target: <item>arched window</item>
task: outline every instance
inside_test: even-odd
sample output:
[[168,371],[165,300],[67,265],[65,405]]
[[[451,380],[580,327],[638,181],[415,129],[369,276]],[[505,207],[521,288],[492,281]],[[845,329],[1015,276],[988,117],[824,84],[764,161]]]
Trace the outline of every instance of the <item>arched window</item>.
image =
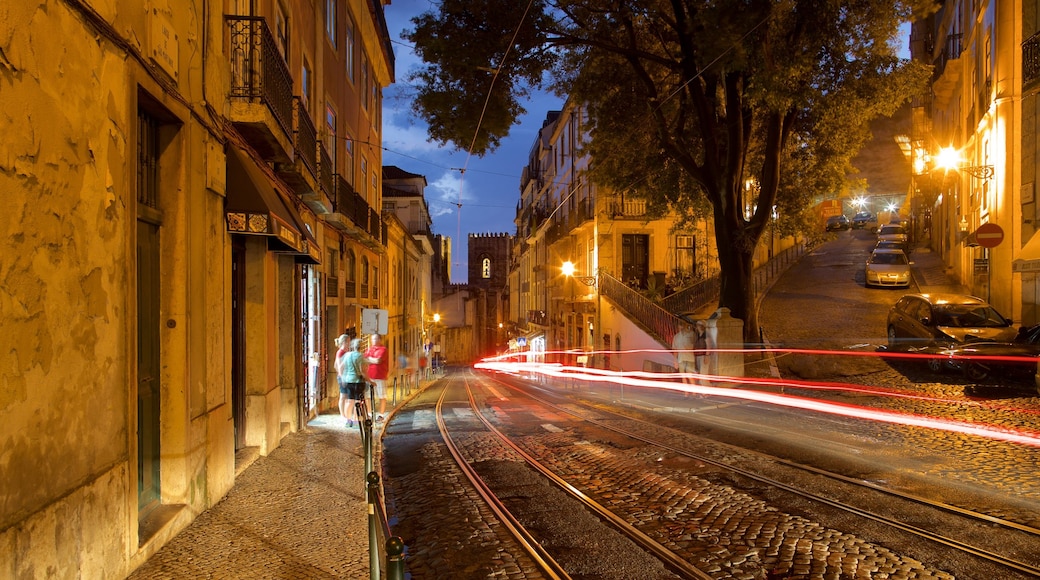
[[356,275],[356,255],[352,249],[347,251],[344,261],[344,265],[345,291],[348,298],[357,298]]
[[491,259],[488,257],[484,257],[482,261],[481,272],[481,276],[485,279],[491,278]]
[[369,262],[367,256],[363,256],[361,262],[361,269],[360,273],[361,281],[361,298],[369,298]]

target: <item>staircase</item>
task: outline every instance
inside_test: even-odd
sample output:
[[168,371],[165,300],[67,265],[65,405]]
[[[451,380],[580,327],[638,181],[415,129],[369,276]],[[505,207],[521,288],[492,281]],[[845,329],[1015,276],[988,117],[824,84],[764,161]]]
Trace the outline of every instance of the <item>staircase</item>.
[[[720,284],[717,276],[703,281],[670,295],[659,302],[653,301],[609,274],[601,273],[599,277],[599,296],[608,300],[623,313],[628,320],[642,329],[665,348],[670,348],[675,334],[687,323],[677,315],[704,311],[718,302]],[[807,250],[804,242],[785,250],[755,269],[752,278],[756,300],[760,300],[771,285],[788,267],[802,257]]]

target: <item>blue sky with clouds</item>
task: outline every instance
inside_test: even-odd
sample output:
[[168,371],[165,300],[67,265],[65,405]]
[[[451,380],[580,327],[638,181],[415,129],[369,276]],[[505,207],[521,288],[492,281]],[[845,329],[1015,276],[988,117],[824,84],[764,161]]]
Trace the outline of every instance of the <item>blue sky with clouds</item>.
[[401,38],[401,32],[412,27],[410,18],[432,8],[430,0],[394,0],[384,9],[388,30],[394,46],[396,83],[384,89],[383,128],[383,164],[396,166],[413,173],[425,175],[427,180],[426,197],[433,220],[433,231],[453,239],[452,283],[467,282],[467,240],[470,233],[515,233],[514,216],[520,193],[520,176],[535,138],[548,111],[561,109],[563,103],[561,99],[548,95],[539,95],[525,105],[527,113],[502,142],[498,149],[482,158],[470,156],[464,151],[455,151],[452,146],[442,147],[428,139],[425,124],[411,112],[411,98],[414,92],[408,83],[409,72],[420,62],[406,41]]
[[[527,113],[502,142],[497,150],[481,158],[454,149],[451,145],[443,147],[429,140],[424,123],[411,112],[412,87],[408,83],[408,75],[420,62],[413,52],[409,43],[401,38],[401,31],[412,28],[410,18],[433,8],[432,0],[393,0],[385,9],[385,17],[394,48],[396,83],[384,90],[383,145],[383,162],[413,173],[425,175],[427,180],[426,197],[433,220],[433,231],[453,239],[452,282],[467,283],[467,240],[470,233],[515,233],[514,216],[520,193],[520,175],[547,112],[562,108],[563,100],[548,94],[535,95],[525,106]],[[900,45],[908,58],[909,25],[906,25]]]

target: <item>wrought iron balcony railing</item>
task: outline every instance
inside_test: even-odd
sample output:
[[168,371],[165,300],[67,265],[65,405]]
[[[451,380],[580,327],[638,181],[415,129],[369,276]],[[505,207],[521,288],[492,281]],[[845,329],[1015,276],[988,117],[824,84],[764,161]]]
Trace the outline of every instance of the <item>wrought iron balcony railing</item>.
[[298,97],[293,97],[294,106],[295,136],[294,148],[296,160],[309,170],[312,176],[316,174],[317,140],[317,132],[313,122],[302,100]]
[[323,143],[319,142],[317,146],[318,168],[318,178],[319,186],[323,192],[330,196],[335,192],[335,183],[334,164]]
[[1040,79],[1040,32],[1036,32],[1022,43],[1023,83],[1023,87]]
[[230,31],[231,85],[230,90],[232,98],[260,102],[266,105],[287,136],[292,134],[292,79],[287,65],[278,48],[274,36],[263,17],[241,16],[226,16]]

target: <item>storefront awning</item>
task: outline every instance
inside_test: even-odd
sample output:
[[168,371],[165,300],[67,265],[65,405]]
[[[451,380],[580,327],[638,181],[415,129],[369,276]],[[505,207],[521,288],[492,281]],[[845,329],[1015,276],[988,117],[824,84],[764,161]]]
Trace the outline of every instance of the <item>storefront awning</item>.
[[271,183],[248,154],[235,145],[229,145],[226,166],[227,187],[225,212],[228,231],[234,234],[242,234],[271,236],[276,242],[271,248],[297,252],[303,251],[303,237],[290,210],[281,199]]
[[1033,235],[1019,253],[1017,258],[1012,263],[1012,272],[1036,272],[1040,273],[1040,232]]

